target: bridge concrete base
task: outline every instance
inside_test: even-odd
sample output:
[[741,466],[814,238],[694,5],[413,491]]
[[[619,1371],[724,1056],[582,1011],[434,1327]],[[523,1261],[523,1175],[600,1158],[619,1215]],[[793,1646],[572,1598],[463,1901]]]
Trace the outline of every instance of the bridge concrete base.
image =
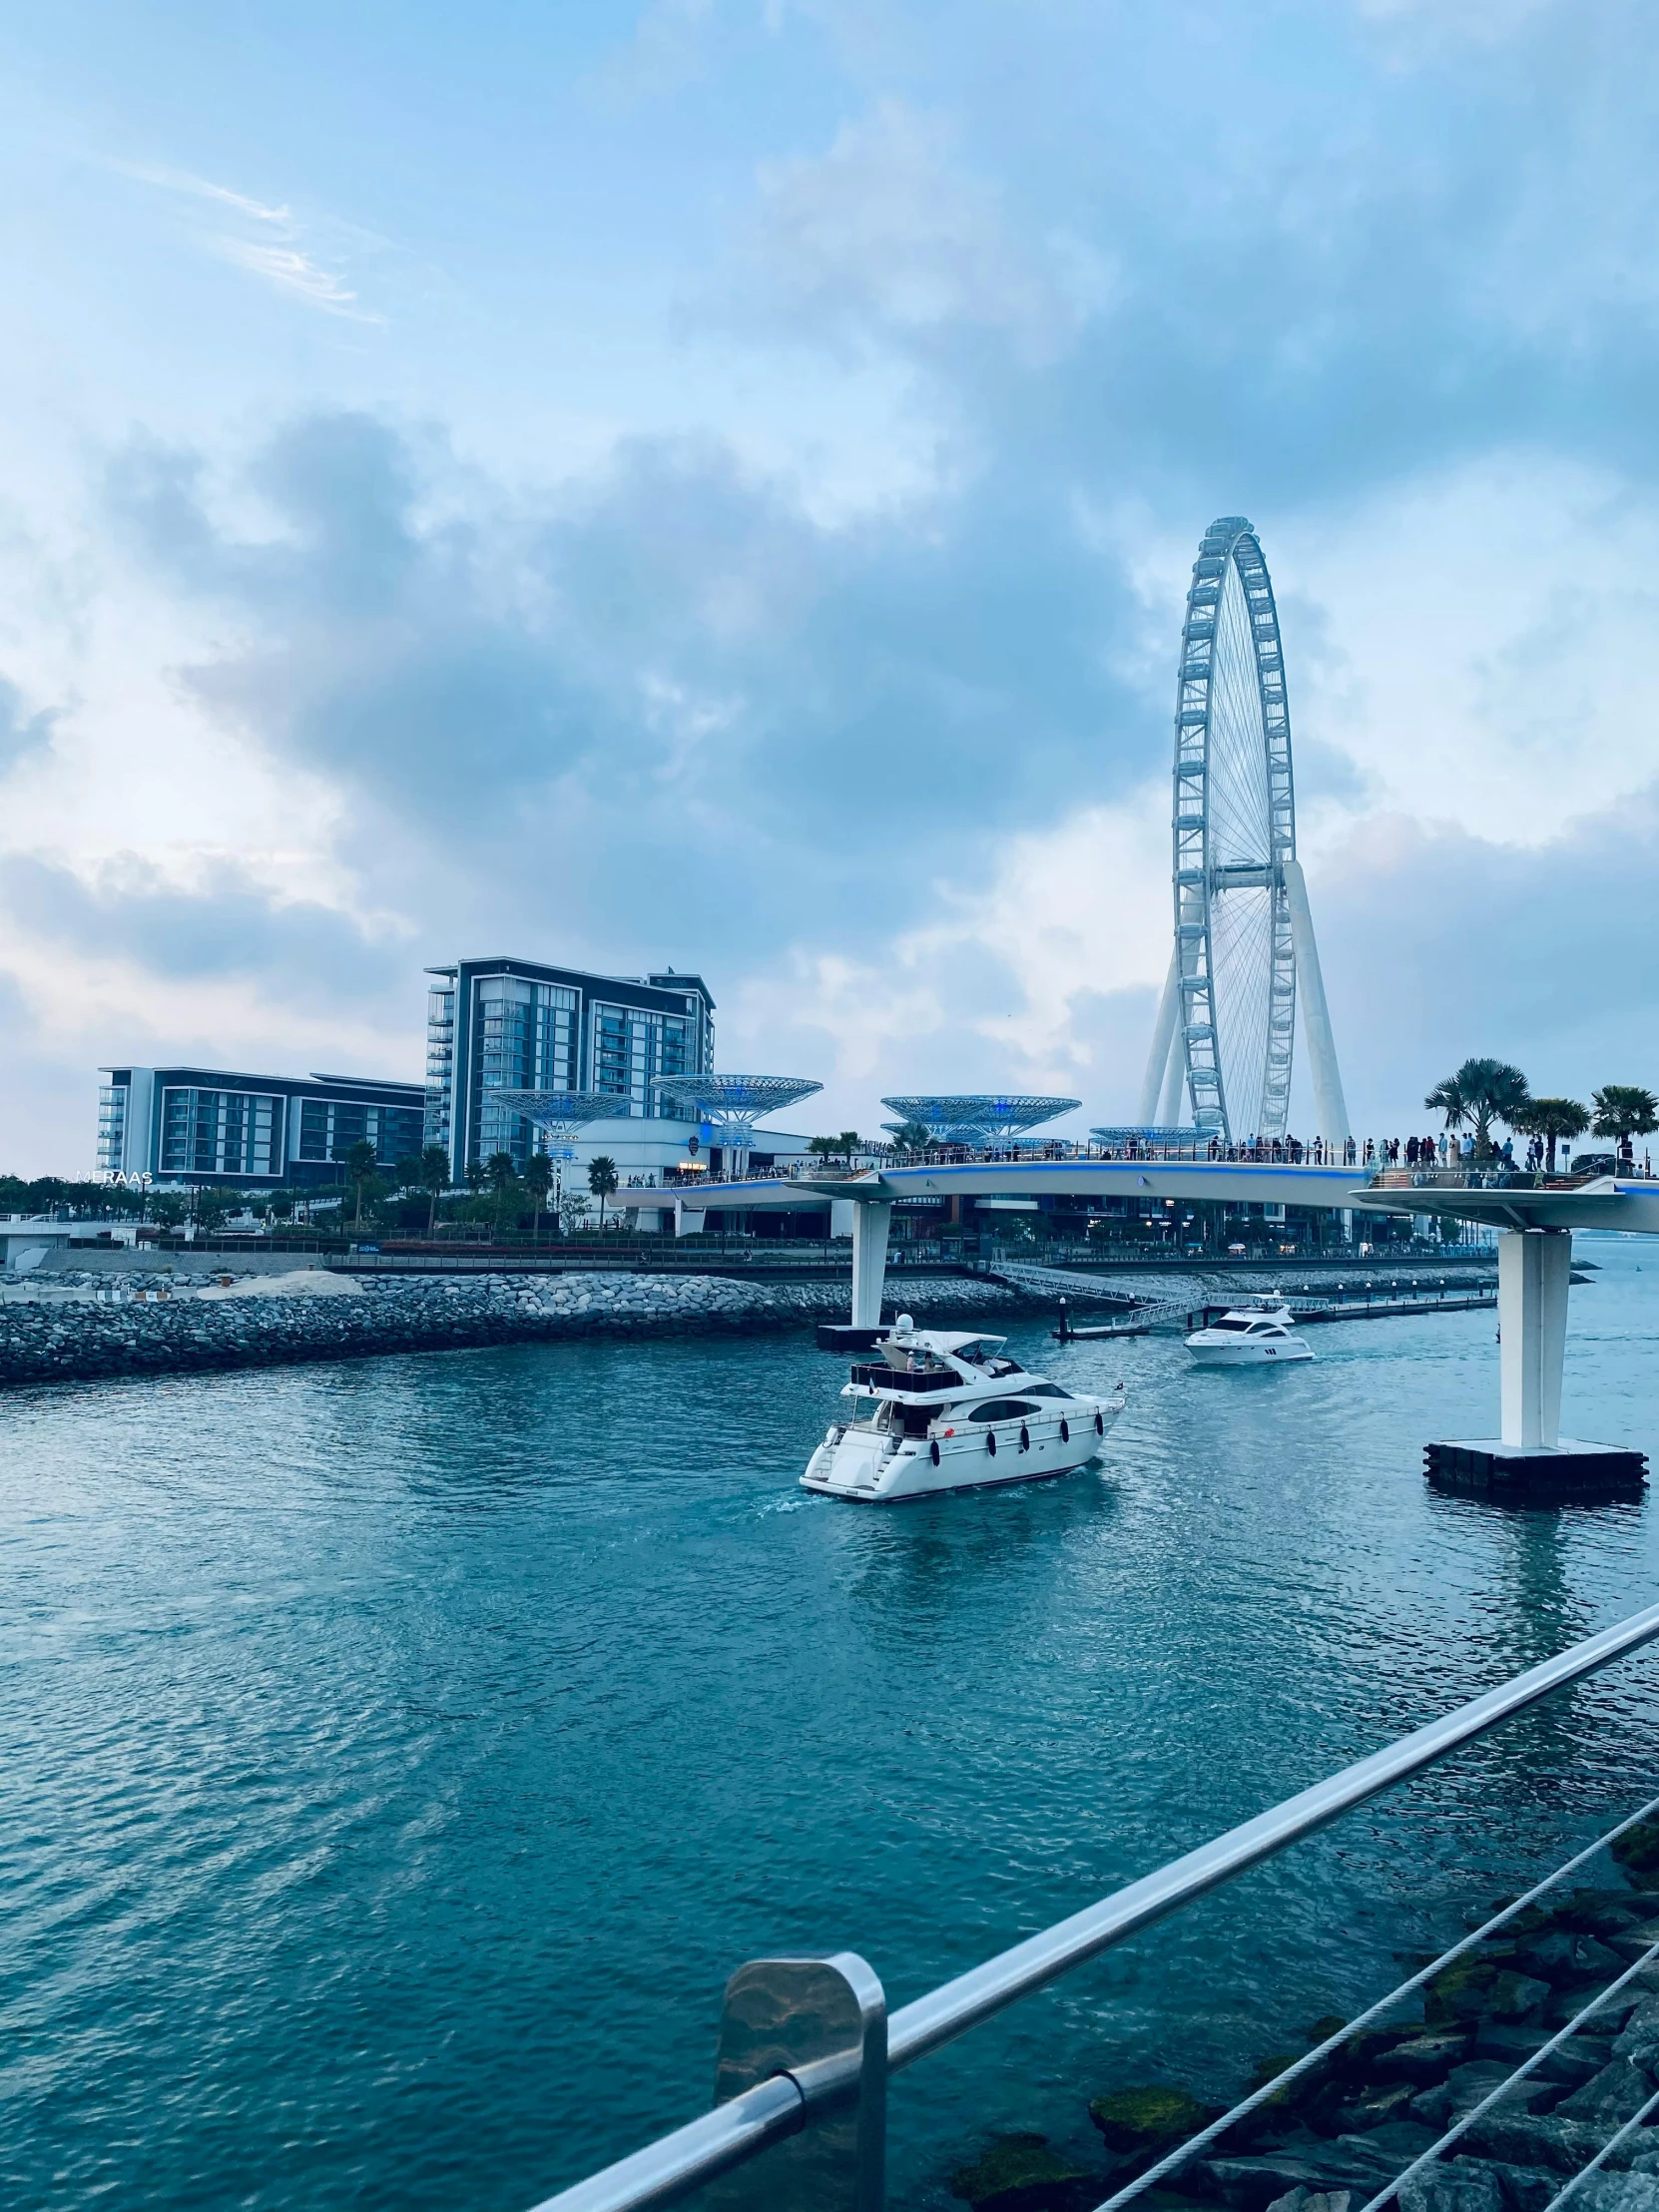
[[1425,1446],[1425,1473],[1435,1487],[1492,1498],[1544,1503],[1567,1499],[1635,1493],[1645,1484],[1647,1460],[1641,1451],[1564,1438],[1551,1447],[1523,1446],[1492,1438],[1431,1442]]

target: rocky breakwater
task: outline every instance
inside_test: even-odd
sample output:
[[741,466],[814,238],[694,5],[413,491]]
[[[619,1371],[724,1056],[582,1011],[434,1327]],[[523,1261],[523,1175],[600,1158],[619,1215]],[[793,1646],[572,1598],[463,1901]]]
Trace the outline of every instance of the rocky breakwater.
[[[1154,2212],[1358,2212],[1450,2128],[1499,2090],[1497,2101],[1397,2192],[1401,2212],[1542,2212],[1659,2090],[1659,1961],[1646,1966],[1531,2072],[1505,2088],[1518,2068],[1659,1941],[1659,1824],[1646,1823],[1612,1846],[1625,1886],[1577,1890],[1516,1916],[1495,1937],[1442,1969],[1392,2023],[1360,2032],[1134,2201]],[[1086,2105],[1104,2155],[1072,2151],[1035,2132],[999,2136],[950,2178],[951,2193],[978,2212],[1089,2212],[1227,2109],[1202,2086],[1172,2079],[1105,2089]],[[1652,2112],[1571,2193],[1572,2212],[1659,2212],[1659,2110]],[[1281,2051],[1260,2058],[1253,2083],[1228,2087],[1230,2099],[1275,2080],[1298,2055]],[[1305,2048],[1326,2040],[1345,2024],[1336,2016],[1310,2024]]]
[[[128,1276],[115,1291],[104,1277],[66,1278],[0,1293],[0,1386],[347,1359],[562,1338],[786,1330],[823,1319],[845,1319],[848,1290],[841,1283],[756,1284],[712,1276],[592,1273],[355,1278],[310,1268],[280,1276],[234,1279],[179,1271]],[[962,1277],[906,1279],[903,1305],[921,1322],[989,1324],[1048,1303],[991,1282]]]

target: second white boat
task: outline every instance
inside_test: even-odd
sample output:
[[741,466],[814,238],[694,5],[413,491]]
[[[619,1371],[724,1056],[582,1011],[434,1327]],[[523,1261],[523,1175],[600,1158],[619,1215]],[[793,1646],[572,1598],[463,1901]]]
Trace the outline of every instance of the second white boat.
[[1305,1340],[1294,1333],[1294,1316],[1280,1299],[1263,1299],[1226,1312],[1184,1340],[1187,1350],[1198,1364],[1210,1366],[1277,1365],[1312,1360],[1315,1356]]

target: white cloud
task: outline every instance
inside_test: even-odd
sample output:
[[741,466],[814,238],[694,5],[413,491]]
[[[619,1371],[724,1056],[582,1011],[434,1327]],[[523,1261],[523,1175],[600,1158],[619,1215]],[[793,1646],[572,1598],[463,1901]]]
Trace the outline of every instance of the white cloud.
[[356,312],[357,294],[346,288],[335,274],[319,267],[306,254],[294,248],[271,246],[222,235],[214,241],[214,250],[223,258],[262,276],[274,284],[330,310]]
[[923,340],[946,329],[975,326],[1003,334],[1027,362],[1053,358],[1110,293],[1112,276],[1099,253],[1069,235],[1036,246],[1018,237],[996,189],[957,166],[953,133],[944,122],[884,98],[861,120],[841,125],[826,155],[764,163],[759,170],[760,202],[751,238],[751,315],[793,338],[857,349],[890,341]]
[[[204,200],[244,217],[253,230],[242,233],[213,233],[198,241],[215,257],[252,274],[284,292],[330,312],[361,320],[382,319],[366,313],[338,271],[326,267],[304,243],[304,231],[286,205],[273,206],[211,181],[170,169],[118,163],[110,165],[121,175],[181,197]],[[344,226],[329,224],[324,228],[343,238]]]

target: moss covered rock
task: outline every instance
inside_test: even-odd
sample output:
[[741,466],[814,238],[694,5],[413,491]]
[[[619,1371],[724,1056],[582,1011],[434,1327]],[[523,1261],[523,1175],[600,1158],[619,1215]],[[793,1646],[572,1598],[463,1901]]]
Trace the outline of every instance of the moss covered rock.
[[976,2163],[959,2169],[950,2179],[951,2194],[966,2201],[977,2212],[1069,2212],[1095,2202],[1102,2179],[1054,2152],[1043,2134],[1020,2132],[996,2139]]
[[1089,2103],[1089,2114],[1109,2148],[1121,2156],[1151,2159],[1162,2154],[1205,2125],[1215,2114],[1186,2091],[1163,2083],[1125,2088],[1094,2099]]
[[1644,1888],[1659,1887],[1659,1821],[1645,1821],[1628,1830],[1609,1847],[1611,1855],[1635,1885]]
[[1459,2021],[1487,2018],[1503,2021],[1523,2019],[1539,2011],[1552,1994],[1548,1982],[1516,1971],[1500,1961],[1467,1957],[1446,1968],[1429,1983],[1425,1991],[1425,2018],[1431,2027],[1445,2027]]

